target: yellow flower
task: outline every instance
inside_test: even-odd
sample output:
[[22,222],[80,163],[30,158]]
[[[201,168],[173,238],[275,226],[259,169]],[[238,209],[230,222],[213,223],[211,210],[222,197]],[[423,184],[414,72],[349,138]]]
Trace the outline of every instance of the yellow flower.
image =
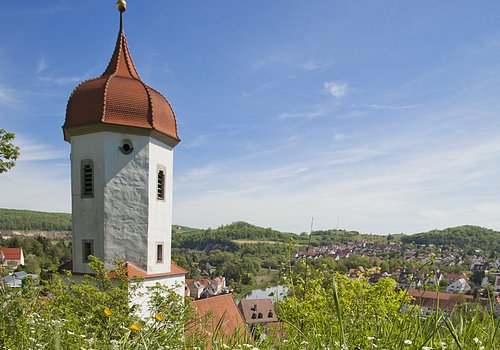
[[158,312],[155,316],[156,320],[160,322],[164,320],[165,316]]
[[105,307],[103,311],[104,315],[107,317],[108,317],[112,314],[111,310],[107,307]]
[[131,330],[135,332],[139,331],[142,328],[141,325],[137,324],[132,324],[130,327]]

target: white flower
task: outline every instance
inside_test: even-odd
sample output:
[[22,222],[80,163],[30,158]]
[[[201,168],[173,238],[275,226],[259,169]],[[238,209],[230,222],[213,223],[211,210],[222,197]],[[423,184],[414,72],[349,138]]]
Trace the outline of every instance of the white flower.
[[404,341],[405,344],[410,345],[412,344],[412,341],[408,339]]
[[310,344],[308,342],[304,340],[304,341],[301,342],[300,345],[305,345]]
[[368,335],[367,339],[370,340],[370,341],[375,339],[375,337],[369,336]]
[[478,349],[480,350],[484,350],[485,348],[486,347],[482,346]]
[[479,343],[479,339],[476,337],[472,339],[474,340],[473,341],[477,343]]
[[421,350],[431,350],[434,348],[425,346],[421,348],[423,349]]

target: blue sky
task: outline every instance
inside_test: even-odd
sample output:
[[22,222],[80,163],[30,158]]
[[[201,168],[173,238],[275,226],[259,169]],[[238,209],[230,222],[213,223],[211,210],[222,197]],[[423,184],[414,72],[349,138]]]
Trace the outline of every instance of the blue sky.
[[[469,223],[500,230],[500,3],[496,1],[340,1],[322,0],[196,1],[130,0],[123,20],[132,57],[143,80],[163,93],[175,109],[182,141],[175,149],[174,184],[174,222],[195,227],[213,227],[239,220],[291,232],[307,231],[313,216],[315,229],[338,227],[374,233],[417,232]],[[63,141],[61,128],[69,95],[79,81],[102,74],[111,56],[118,31],[118,15],[113,0],[4,2],[0,17],[0,127],[15,132],[23,154],[14,170],[0,176],[0,207],[70,212],[69,145]]]

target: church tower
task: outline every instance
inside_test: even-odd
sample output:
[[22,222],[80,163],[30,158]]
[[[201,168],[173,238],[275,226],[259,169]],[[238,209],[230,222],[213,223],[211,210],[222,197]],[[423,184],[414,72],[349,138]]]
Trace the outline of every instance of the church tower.
[[101,259],[110,267],[116,258],[126,261],[130,277],[137,276],[163,281],[183,282],[185,271],[171,262],[172,190],[173,164],[173,149],[180,140],[178,135],[175,115],[169,103],[163,95],[142,81],[133,63],[123,29],[122,17],[126,7],[125,1],[119,0],[117,6],[120,12],[120,27],[114,51],[107,67],[101,76],[80,83],[73,91],[68,101],[64,126],[64,139],[71,144],[71,176],[73,239],[73,272],[78,274],[91,272],[88,265],[88,256],[93,255]]

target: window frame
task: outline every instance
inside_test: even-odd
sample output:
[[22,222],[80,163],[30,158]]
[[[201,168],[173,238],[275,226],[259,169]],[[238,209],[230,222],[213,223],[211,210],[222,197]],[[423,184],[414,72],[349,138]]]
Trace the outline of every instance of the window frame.
[[165,254],[164,249],[164,243],[162,242],[157,242],[156,247],[156,262],[157,264],[161,264],[164,263],[165,257],[164,259]]
[[[89,259],[88,258],[90,255],[94,255],[94,240],[92,239],[83,239],[82,242],[82,259],[83,263],[89,263]],[[87,245],[90,245],[90,254],[86,254],[87,252]]]
[[[81,198],[94,198],[95,186],[94,166],[94,162],[90,159],[82,159],[80,166],[80,186]],[[87,187],[88,181],[86,177],[89,174],[85,173],[88,166],[90,169],[90,190],[91,191],[87,192]]]
[[157,169],[156,176],[156,196],[157,200],[164,201],[166,196],[166,168],[163,166],[158,165]]

